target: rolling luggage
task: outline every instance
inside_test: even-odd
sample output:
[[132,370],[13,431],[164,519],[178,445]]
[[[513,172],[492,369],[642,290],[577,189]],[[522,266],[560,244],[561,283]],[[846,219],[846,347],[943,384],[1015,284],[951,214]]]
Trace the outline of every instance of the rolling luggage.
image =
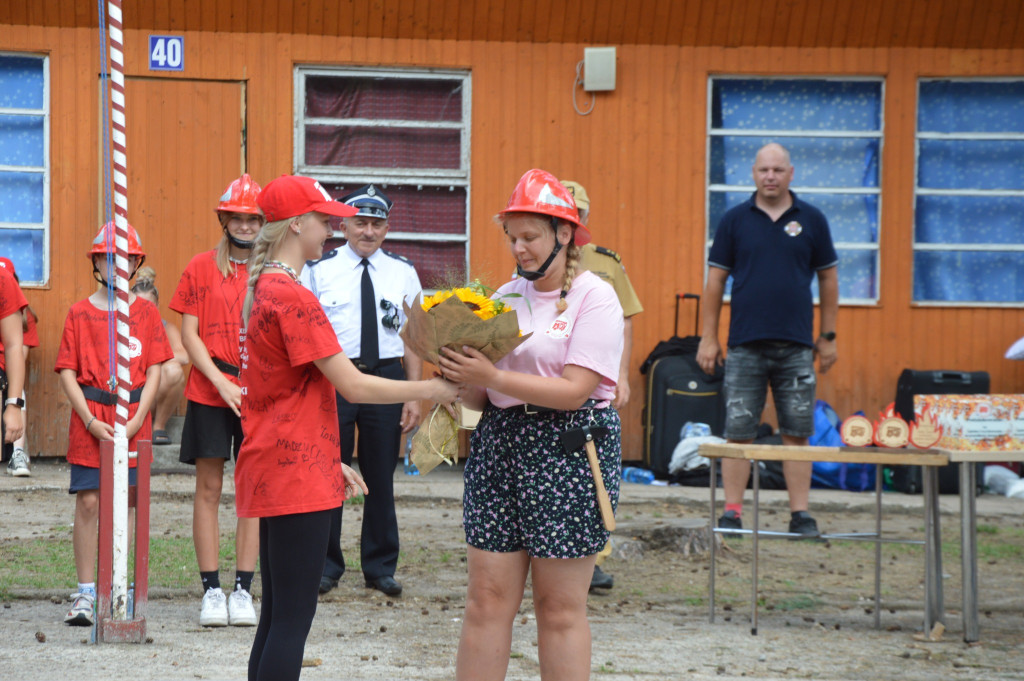
[[[898,380],[894,409],[900,417],[909,422],[915,420],[914,407],[914,394],[988,394],[990,390],[990,378],[988,372],[928,371],[904,369]],[[894,489],[909,494],[922,493],[922,468],[918,466],[892,466],[892,484]],[[944,494],[959,494],[959,465],[953,464],[939,469],[939,493]],[[979,469],[977,478],[980,487],[983,476]],[[980,469],[985,464],[979,464]]]
[[[696,354],[700,339],[697,335],[700,315],[700,295],[687,293],[675,295],[675,315],[674,334],[669,340],[659,342],[639,370],[647,376],[646,400],[643,410],[643,463],[660,478],[668,478],[668,468],[674,448],[679,441],[682,428],[687,422],[707,423],[711,428],[712,434],[722,436],[725,423],[724,370],[718,366],[714,375],[708,375],[697,365]],[[694,300],[696,305],[694,336],[678,337],[679,311],[683,300]]]

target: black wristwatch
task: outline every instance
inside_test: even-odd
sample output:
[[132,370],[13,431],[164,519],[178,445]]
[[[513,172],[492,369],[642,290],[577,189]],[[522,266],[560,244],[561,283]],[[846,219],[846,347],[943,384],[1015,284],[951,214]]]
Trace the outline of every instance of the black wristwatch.
[[25,400],[19,397],[17,398],[8,398],[5,402],[5,406],[16,405],[19,409],[24,408],[25,404]]
[[827,332],[820,333],[820,338],[830,342],[834,341],[836,338],[836,332],[832,331]]

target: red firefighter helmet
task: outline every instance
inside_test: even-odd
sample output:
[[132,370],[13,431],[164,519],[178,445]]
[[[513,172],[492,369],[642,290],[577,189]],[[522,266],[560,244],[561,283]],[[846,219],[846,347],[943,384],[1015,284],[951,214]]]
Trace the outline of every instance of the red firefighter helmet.
[[[107,222],[99,231],[93,241],[91,248],[87,253],[87,257],[91,259],[95,255],[99,254],[103,255],[116,252],[116,246],[114,242],[114,235],[115,227],[114,222]],[[137,231],[129,223],[128,228],[128,256],[134,256],[145,257]],[[109,229],[111,233],[109,241],[110,246],[108,248],[108,242],[107,233]]]
[[246,173],[231,183],[220,198],[216,209],[218,213],[227,212],[262,215],[257,200],[262,190],[260,186]]
[[531,169],[522,176],[512,193],[505,208],[498,214],[503,217],[510,213],[536,213],[571,222],[575,227],[575,243],[580,246],[590,242],[591,238],[590,232],[579,220],[578,210],[572,195],[555,176],[541,169]]

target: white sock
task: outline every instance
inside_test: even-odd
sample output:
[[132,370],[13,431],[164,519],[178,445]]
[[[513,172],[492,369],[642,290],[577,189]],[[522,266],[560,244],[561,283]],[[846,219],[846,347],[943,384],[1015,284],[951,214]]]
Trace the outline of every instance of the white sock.
[[78,592],[81,594],[88,594],[94,597],[96,596],[96,589],[95,582],[90,583],[78,583]]

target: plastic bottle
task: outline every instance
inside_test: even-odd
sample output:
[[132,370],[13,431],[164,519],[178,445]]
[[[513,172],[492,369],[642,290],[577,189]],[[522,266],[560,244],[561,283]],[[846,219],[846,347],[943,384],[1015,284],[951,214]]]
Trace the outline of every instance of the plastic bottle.
[[693,422],[686,422],[681,430],[680,439],[685,439],[691,437],[704,437],[712,435],[711,428],[707,423]]
[[650,484],[655,480],[655,476],[653,472],[649,470],[630,466],[622,467],[622,472],[621,477],[623,481],[640,484]]
[[417,427],[410,432],[407,436],[404,457],[404,472],[408,475],[419,475],[419,471],[415,464],[410,461],[413,438],[419,428]]

